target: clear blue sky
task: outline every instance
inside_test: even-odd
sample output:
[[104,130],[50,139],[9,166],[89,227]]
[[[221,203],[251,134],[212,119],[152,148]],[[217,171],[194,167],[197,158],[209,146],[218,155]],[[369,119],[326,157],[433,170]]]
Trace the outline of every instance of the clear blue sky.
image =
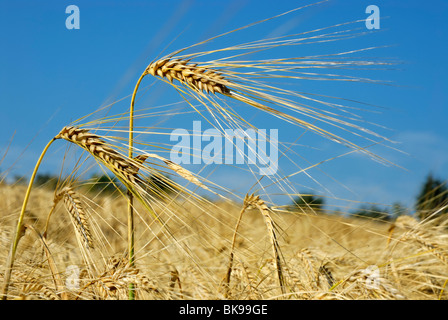
[[[148,63],[173,41],[168,52],[235,28],[284,12],[312,1],[237,0],[233,1],[78,1],[8,1],[0,0],[0,104],[1,108],[0,147],[3,152],[15,131],[12,145],[0,169],[5,170],[20,157],[10,175],[29,175],[42,148],[64,125],[93,111],[100,107],[130,94],[137,79]],[[443,179],[448,179],[447,76],[448,29],[445,24],[448,13],[448,2],[444,0],[423,1],[336,0],[289,15],[241,34],[235,34],[217,43],[222,46],[258,39],[273,31],[279,33],[296,33],[343,22],[366,18],[365,7],[376,4],[381,10],[381,33],[351,41],[352,48],[370,46],[393,45],[370,53],[374,57],[394,58],[402,62],[397,69],[380,74],[382,79],[393,81],[398,86],[350,86],[345,89],[327,87],[325,82],[309,84],[300,89],[326,94],[331,92],[384,107],[381,116],[373,116],[372,120],[390,128],[389,137],[401,143],[396,146],[408,155],[382,149],[382,155],[406,169],[382,166],[366,158],[351,156],[329,162],[321,167],[332,179],[318,171],[312,173],[336,196],[361,201],[390,204],[398,200],[410,207],[425,176],[430,172]],[[67,5],[76,4],[80,10],[80,30],[68,30],[65,25]],[[230,180],[241,179],[240,185],[244,193],[245,181],[237,172],[213,176],[217,182],[227,186]],[[322,152],[311,161],[319,161],[339,154],[341,150],[326,144],[319,146]],[[163,93],[147,93],[140,103],[146,106],[164,104]],[[297,189],[323,191],[313,181],[303,177],[296,177]],[[43,165],[41,172],[53,172],[58,164],[50,161]],[[172,120],[166,127],[191,127],[191,122],[184,124]],[[291,132],[279,130],[280,139]],[[301,55],[299,46],[293,54]],[[351,192],[341,191],[345,185]],[[296,151],[307,153],[305,148]],[[126,108],[128,100],[121,106]]]

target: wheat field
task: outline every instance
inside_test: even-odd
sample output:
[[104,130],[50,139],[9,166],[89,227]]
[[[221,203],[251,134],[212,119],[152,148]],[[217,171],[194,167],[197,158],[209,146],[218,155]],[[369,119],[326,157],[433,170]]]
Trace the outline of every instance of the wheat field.
[[[279,141],[279,154],[298,166],[291,172],[279,171],[261,178],[250,165],[241,169],[254,175],[256,183],[242,192],[231,190],[214,182],[206,165],[194,171],[169,159],[171,144],[155,142],[154,135],[168,136],[172,128],[170,123],[164,128],[148,124],[152,119],[169,114],[180,117],[193,114],[221,133],[228,129],[257,129],[258,122],[252,122],[252,112],[269,116],[263,122],[289,126],[344,147],[346,154],[356,153],[384,164],[393,165],[389,160],[371,151],[370,146],[392,142],[376,126],[356,113],[372,106],[347,99],[295,91],[293,84],[305,81],[357,82],[375,84],[380,81],[357,75],[365,70],[385,70],[394,64],[391,60],[367,59],[361,55],[376,48],[371,47],[311,55],[277,56],[257,58],[256,54],[309,44],[322,44],[363,36],[367,33],[356,28],[362,21],[353,21],[288,35],[254,40],[216,49],[199,49],[213,40],[288,14],[298,14],[309,6],[303,6],[156,58],[145,66],[136,83],[132,94],[69,123],[49,137],[31,175],[25,181],[7,182],[6,176],[0,176],[0,281],[2,299],[83,300],[137,299],[142,300],[398,300],[407,299],[430,300],[447,299],[448,240],[446,230],[448,219],[418,220],[406,214],[390,220],[351,216],[336,210],[323,210],[310,206],[295,206],[275,202],[278,190],[288,199],[302,196],[289,179],[341,156],[329,155],[323,160],[303,166],[298,164],[299,154],[294,148],[302,133],[288,141]],[[173,106],[140,106],[138,97],[147,93],[154,85],[169,87],[171,96],[179,97]],[[35,184],[40,165],[49,157],[60,164],[56,183]],[[107,179],[99,182],[91,178],[99,172]],[[244,147],[252,146],[249,139]],[[271,186],[279,188],[271,193]]]
[[[87,245],[81,236],[76,236],[79,227],[62,204],[56,207],[48,231],[46,243],[51,259],[46,253],[42,242],[33,230],[43,230],[54,196],[52,191],[36,190],[25,219],[26,229],[18,247],[20,254],[15,262],[8,299],[127,299],[128,284],[135,282],[138,299],[320,299],[446,299],[447,243],[443,225],[411,225],[409,221],[390,223],[312,213],[303,214],[279,212],[271,212],[277,230],[284,284],[284,294],[281,289],[277,275],[275,259],[262,214],[255,208],[248,208],[241,219],[233,250],[231,245],[235,227],[241,210],[241,204],[226,202],[202,204],[201,209],[194,205],[167,204],[182,221],[167,221],[173,237],[167,236],[153,219],[146,219],[145,224],[152,228],[136,228],[136,265],[131,269],[127,263],[126,248],[126,200],[113,195],[95,197],[95,203],[89,203],[88,194],[78,194],[80,204],[85,210],[86,219],[90,225],[91,244]],[[5,264],[17,212],[21,204],[24,187],[1,185],[1,211],[10,213],[1,218],[1,264]],[[231,250],[233,254],[232,274],[227,285],[225,281]],[[70,286],[74,265],[80,277]],[[379,278],[373,278],[371,266],[377,266]],[[56,275],[60,280],[60,288],[55,284]],[[50,260],[54,263],[54,271],[49,266]]]

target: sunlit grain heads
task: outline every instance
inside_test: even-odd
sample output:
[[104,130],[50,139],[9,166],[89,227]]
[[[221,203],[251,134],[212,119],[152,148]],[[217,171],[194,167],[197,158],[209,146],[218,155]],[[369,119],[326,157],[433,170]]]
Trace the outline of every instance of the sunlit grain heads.
[[416,243],[426,249],[430,252],[444,264],[448,266],[448,254],[446,253],[446,249],[442,243],[439,243],[438,239],[437,234],[432,234],[430,228],[426,228],[414,218],[406,215],[401,215],[403,216],[398,217],[394,223],[389,229],[391,239],[392,233],[398,227],[406,232],[400,237],[400,241],[404,242],[409,241]]
[[446,247],[441,246],[438,242],[434,241],[430,236],[422,231],[417,232],[409,232],[404,235],[401,240],[403,241],[410,240],[414,241],[424,248],[426,249],[442,262],[446,266],[448,266],[448,255],[446,252]]
[[283,293],[285,293],[285,282],[282,265],[280,248],[274,226],[274,223],[271,217],[269,208],[263,200],[257,195],[251,194],[246,196],[244,200],[244,206],[248,208],[256,208],[260,211],[264,218],[269,237],[271,244],[274,256],[275,265],[279,282],[280,287]]
[[60,300],[60,299],[56,292],[45,284],[39,279],[19,270],[13,270],[13,277],[14,285],[20,288],[20,299],[31,300],[36,300],[34,299],[43,300]]
[[135,178],[139,170],[138,165],[112,148],[99,136],[88,131],[90,130],[69,126],[63,128],[59,134],[54,139],[62,139],[76,144],[86,150],[97,159],[98,159],[116,174],[131,183],[135,183]]
[[94,249],[94,245],[93,238],[90,229],[87,214],[79,197],[75,191],[70,187],[64,187],[60,192],[56,194],[55,199],[55,203],[58,201],[63,200],[65,207],[71,218],[76,231],[79,238],[86,248]]
[[172,83],[174,79],[196,91],[204,91],[208,93],[217,93],[226,94],[230,93],[230,89],[227,87],[228,82],[222,74],[215,70],[193,64],[186,60],[166,58],[154,62],[149,65],[143,75],[150,74],[154,76],[159,76],[168,80]]
[[371,272],[367,269],[361,269],[353,272],[348,278],[341,282],[341,287],[345,287],[348,295],[354,298],[384,299],[404,299],[406,298],[404,294],[394,287],[388,279],[379,275],[374,277],[373,277]]
[[108,260],[102,273],[91,281],[77,294],[80,295],[85,291],[90,291],[94,290],[93,294],[95,294],[96,298],[108,300],[127,299],[129,285],[132,283],[139,292],[145,291],[145,292],[153,294],[160,298],[163,290],[159,286],[157,282],[141,272],[138,268],[130,264],[127,258],[123,258],[116,256],[112,256]]

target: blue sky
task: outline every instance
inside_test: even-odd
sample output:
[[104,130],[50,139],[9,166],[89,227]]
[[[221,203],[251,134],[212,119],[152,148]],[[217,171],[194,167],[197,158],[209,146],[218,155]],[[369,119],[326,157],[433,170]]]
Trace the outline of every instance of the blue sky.
[[[1,108],[0,149],[4,151],[12,137],[13,140],[6,157],[0,165],[2,172],[14,164],[10,175],[29,175],[42,148],[63,126],[107,104],[130,95],[137,79],[148,63],[169,45],[169,52],[236,28],[295,8],[314,1],[266,1],[260,0],[210,1],[6,1],[0,0],[0,104]],[[218,47],[262,38],[268,34],[297,33],[338,23],[366,18],[365,8],[369,5],[377,5],[381,11],[381,30],[374,35],[352,40],[345,48],[391,45],[369,53],[372,57],[393,58],[401,62],[395,69],[373,75],[394,82],[394,86],[370,85],[339,86],[319,81],[304,85],[299,89],[317,93],[339,95],[383,107],[381,115],[373,115],[368,119],[390,128],[387,134],[400,144],[394,145],[407,154],[382,148],[379,153],[403,168],[384,166],[359,155],[353,155],[331,161],[310,172],[320,184],[304,176],[298,176],[293,182],[299,190],[314,190],[320,193],[331,192],[333,197],[389,205],[397,200],[410,207],[425,176],[430,172],[443,179],[448,179],[447,78],[446,58],[448,34],[445,21],[448,14],[448,3],[443,0],[435,0],[430,2],[410,1],[334,0],[283,17],[219,40],[214,44]],[[297,152],[314,162],[339,155],[343,150],[332,144],[311,138],[302,143],[309,146],[317,141],[319,152],[315,153],[310,147],[298,148]],[[231,185],[243,192],[254,181],[235,171],[212,175],[212,180],[225,186]],[[172,100],[164,99],[162,82],[156,91],[146,93],[139,102],[141,106],[162,105]],[[67,5],[78,5],[80,12],[80,30],[68,30],[65,25]],[[165,127],[190,129],[194,116],[179,119],[175,117],[164,122]],[[41,167],[41,172],[57,172],[57,160],[49,160]],[[279,138],[290,136],[292,132],[273,121],[270,125],[279,127]],[[286,162],[284,172],[295,172]],[[127,109],[128,99],[117,105]],[[339,44],[325,49],[340,51]],[[287,52],[300,56],[302,48],[298,47],[295,52]]]

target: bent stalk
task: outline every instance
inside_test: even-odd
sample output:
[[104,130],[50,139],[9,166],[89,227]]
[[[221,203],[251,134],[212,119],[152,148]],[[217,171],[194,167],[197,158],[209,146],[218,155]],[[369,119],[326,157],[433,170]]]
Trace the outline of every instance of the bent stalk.
[[[133,198],[133,193],[128,191],[127,196],[128,194],[128,242],[129,262],[130,266],[134,267],[135,263],[134,248],[134,243],[135,239],[134,234],[134,221]],[[129,132],[128,153],[129,159],[133,159],[133,138],[134,116],[134,112],[135,98],[140,84],[145,74],[142,74],[138,80],[133,92],[131,100],[129,122]],[[135,300],[135,289],[133,284],[131,282],[129,289],[129,300]]]

